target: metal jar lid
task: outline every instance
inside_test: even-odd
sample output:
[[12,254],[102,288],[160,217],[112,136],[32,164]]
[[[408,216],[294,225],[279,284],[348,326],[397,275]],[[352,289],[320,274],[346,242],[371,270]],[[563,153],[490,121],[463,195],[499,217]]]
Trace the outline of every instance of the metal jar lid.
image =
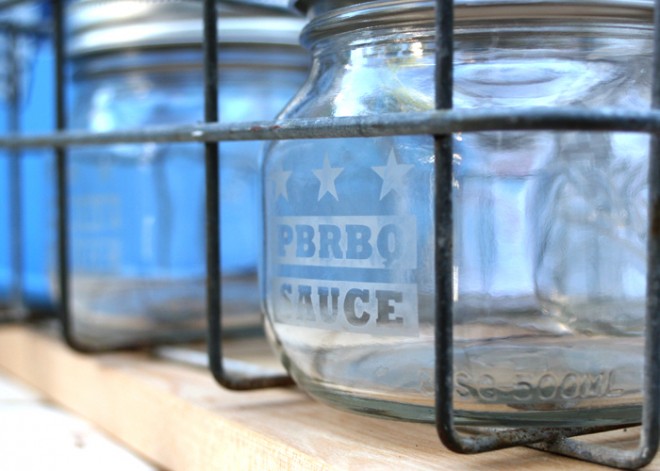
[[[202,46],[202,18],[203,6],[200,0],[78,0],[68,6],[69,54],[74,57],[129,48],[149,48],[183,46]],[[302,18],[285,12],[239,4],[218,3],[218,41],[224,44],[259,44],[297,46],[300,32],[306,21]]]

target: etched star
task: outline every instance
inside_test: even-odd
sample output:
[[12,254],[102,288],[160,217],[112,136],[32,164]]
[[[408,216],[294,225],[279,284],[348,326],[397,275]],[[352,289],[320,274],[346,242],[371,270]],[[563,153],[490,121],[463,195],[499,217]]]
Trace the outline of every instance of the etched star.
[[335,182],[336,178],[343,172],[344,168],[336,168],[330,167],[329,161],[327,155],[326,155],[324,159],[323,167],[320,169],[313,170],[313,172],[320,182],[320,185],[318,197],[318,202],[326,193],[330,193],[338,201],[337,189],[336,191]]
[[409,164],[398,164],[394,150],[391,150],[386,166],[375,166],[371,169],[378,174],[384,182],[381,188],[380,201],[393,190],[399,192],[398,188],[404,187],[403,179],[413,166]]
[[273,181],[275,184],[275,200],[281,195],[286,200],[288,200],[288,195],[287,186],[288,180],[293,171],[286,171],[281,168],[280,170],[273,172]]

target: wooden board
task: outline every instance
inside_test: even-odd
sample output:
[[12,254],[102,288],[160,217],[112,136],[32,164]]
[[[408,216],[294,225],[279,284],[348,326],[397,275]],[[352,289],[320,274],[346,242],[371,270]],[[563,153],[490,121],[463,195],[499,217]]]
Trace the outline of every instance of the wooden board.
[[84,471],[92,470],[155,471],[156,468],[110,440],[96,429],[88,422],[49,403],[45,397],[10,378],[0,370],[0,463],[0,470],[51,470]]
[[[250,392],[232,392],[220,389],[205,370],[157,359],[143,353],[84,356],[67,349],[58,339],[25,327],[0,328],[0,366],[38,389],[44,395],[96,424],[161,467],[174,470],[249,469],[262,471],[287,469],[294,470],[362,469],[377,470],[467,469],[474,470],[514,469],[537,470],[576,470],[603,469],[597,466],[521,447],[465,457],[451,453],[439,443],[432,426],[373,419],[338,411],[313,401],[294,387]],[[610,432],[609,439],[615,442],[628,442],[637,438],[636,430]],[[659,459],[649,469],[660,469]]]

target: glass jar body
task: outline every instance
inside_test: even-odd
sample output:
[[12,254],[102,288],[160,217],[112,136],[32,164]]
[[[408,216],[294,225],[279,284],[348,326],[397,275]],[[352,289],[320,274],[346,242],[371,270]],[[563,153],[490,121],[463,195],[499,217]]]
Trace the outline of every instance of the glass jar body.
[[[54,301],[50,296],[48,281],[49,250],[53,243],[54,227],[53,222],[54,212],[53,175],[52,170],[53,158],[51,150],[27,148],[12,152],[4,150],[0,154],[0,225],[6,229],[0,232],[0,305],[9,307],[0,316],[10,318],[22,318],[29,314],[34,317],[53,313]],[[48,4],[43,1],[25,1],[21,2],[0,2],[0,19],[7,24],[0,37],[0,53],[4,66],[2,76],[0,119],[0,127],[4,133],[45,133],[53,130],[53,110],[52,57],[50,39],[43,33],[47,18]],[[12,27],[17,28],[12,34]]]
[[[196,143],[138,144],[117,144],[73,149],[70,154],[71,273],[74,332],[82,342],[100,347],[119,346],[146,340],[154,342],[201,338],[205,329],[204,147]],[[187,124],[203,121],[203,89],[200,50],[175,48],[134,53],[118,53],[78,62],[72,128],[92,131],[139,129],[144,126]],[[259,219],[261,201],[258,178],[260,142],[239,142],[220,145],[220,164],[223,301],[229,327],[243,328],[258,325],[260,319],[256,269],[261,247]],[[273,118],[306,77],[300,53],[249,46],[225,48],[220,55],[220,115],[223,123]]]
[[[533,425],[631,422],[639,418],[644,305],[648,136],[623,133],[506,131],[461,133],[453,136],[453,231],[454,401],[459,421],[493,425],[520,424]],[[339,407],[390,418],[423,421],[434,420],[434,311],[433,144],[431,137],[399,136],[376,138],[281,141],[269,146],[264,164],[266,249],[265,292],[268,326],[273,343],[296,381],[314,396]],[[455,25],[454,107],[460,109],[554,106],[645,108],[649,105],[650,76],[650,29],[645,25],[601,25],[586,20],[560,26],[551,24]],[[387,28],[370,28],[317,37],[313,43],[314,62],[312,78],[282,114],[284,118],[362,116],[433,109],[434,71],[433,24]]]

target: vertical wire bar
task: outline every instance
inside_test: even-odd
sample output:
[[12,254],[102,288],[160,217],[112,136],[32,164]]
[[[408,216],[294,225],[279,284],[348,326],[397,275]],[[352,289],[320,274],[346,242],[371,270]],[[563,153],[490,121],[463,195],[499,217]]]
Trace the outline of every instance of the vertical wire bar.
[[[59,315],[63,336],[68,345],[77,350],[85,351],[75,340],[71,323],[69,289],[69,255],[68,232],[68,194],[67,154],[65,147],[55,147],[56,166],[57,212],[57,249],[59,297]],[[63,131],[67,128],[66,109],[65,42],[65,9],[63,0],[57,0],[52,3],[53,25],[53,41],[55,61],[54,75],[55,81],[55,126],[57,131]]]
[[[644,409],[644,426],[642,440],[643,464],[650,462],[657,452],[660,440],[660,135],[654,133],[651,138],[651,150],[648,179],[649,191],[649,204],[648,215],[649,221],[647,279],[646,346],[646,380],[645,387],[646,401]],[[652,107],[655,111],[660,108],[660,0],[656,0],[654,11],[654,51],[653,62]]]
[[[9,309],[10,317],[15,318],[22,317],[23,313],[22,299],[23,267],[22,222],[21,173],[21,152],[19,148],[13,146],[9,151],[9,217],[11,282],[9,300]],[[7,30],[8,39],[7,60],[9,64],[7,72],[8,98],[8,130],[10,134],[17,135],[20,131],[21,74],[18,38],[19,32],[10,26]]]
[[[219,148],[217,142],[206,142],[205,147],[206,196],[206,253],[207,275],[207,313],[209,332],[208,350],[210,367],[216,381],[225,388],[237,390],[247,390],[290,385],[293,381],[287,376],[280,375],[264,376],[255,376],[233,375],[225,371],[223,357],[221,270],[221,249],[220,229],[221,219],[219,199],[220,191],[219,162]],[[204,0],[204,37],[203,41],[205,117],[205,122],[217,122],[219,117],[218,108],[218,42],[216,0]]]
[[[643,426],[637,458],[634,463],[636,467],[644,466],[652,461],[657,452],[660,439],[660,134],[651,134],[648,177],[649,195],[648,219],[647,288],[644,389],[645,397],[643,408]],[[652,90],[651,107],[655,110],[660,109],[660,0],[654,0],[654,37]]]
[[[220,221],[219,204],[219,182],[218,173],[219,147],[217,142],[208,142],[204,144],[205,154],[206,202],[205,234],[206,252],[206,276],[207,314],[209,333],[209,360],[212,371],[222,385],[223,368],[222,357],[222,337],[220,332],[222,316],[221,311],[221,302],[222,296],[220,282],[220,236],[219,225]],[[217,101],[218,101],[217,26],[215,0],[203,0],[203,45],[205,122],[217,122],[219,117]]]
[[[435,321],[436,353],[436,426],[442,442],[449,448],[456,451],[461,448],[455,441],[453,410],[453,297],[452,276],[453,254],[453,230],[451,182],[452,176],[452,134],[434,136],[435,160],[434,164],[435,180],[434,216],[435,220],[435,265],[436,317]],[[453,0],[436,0],[436,24],[435,109],[440,110],[447,110],[453,107]]]
[[[83,353],[91,353],[97,350],[79,342],[76,337],[73,317],[71,312],[70,277],[70,266],[69,223],[67,146],[55,146],[56,174],[57,213],[57,252],[59,301],[59,319],[62,331],[62,335],[67,345],[74,350]],[[65,8],[66,0],[56,0],[52,2],[53,28],[55,95],[55,126],[57,131],[65,131],[67,127],[66,64],[66,23]]]

